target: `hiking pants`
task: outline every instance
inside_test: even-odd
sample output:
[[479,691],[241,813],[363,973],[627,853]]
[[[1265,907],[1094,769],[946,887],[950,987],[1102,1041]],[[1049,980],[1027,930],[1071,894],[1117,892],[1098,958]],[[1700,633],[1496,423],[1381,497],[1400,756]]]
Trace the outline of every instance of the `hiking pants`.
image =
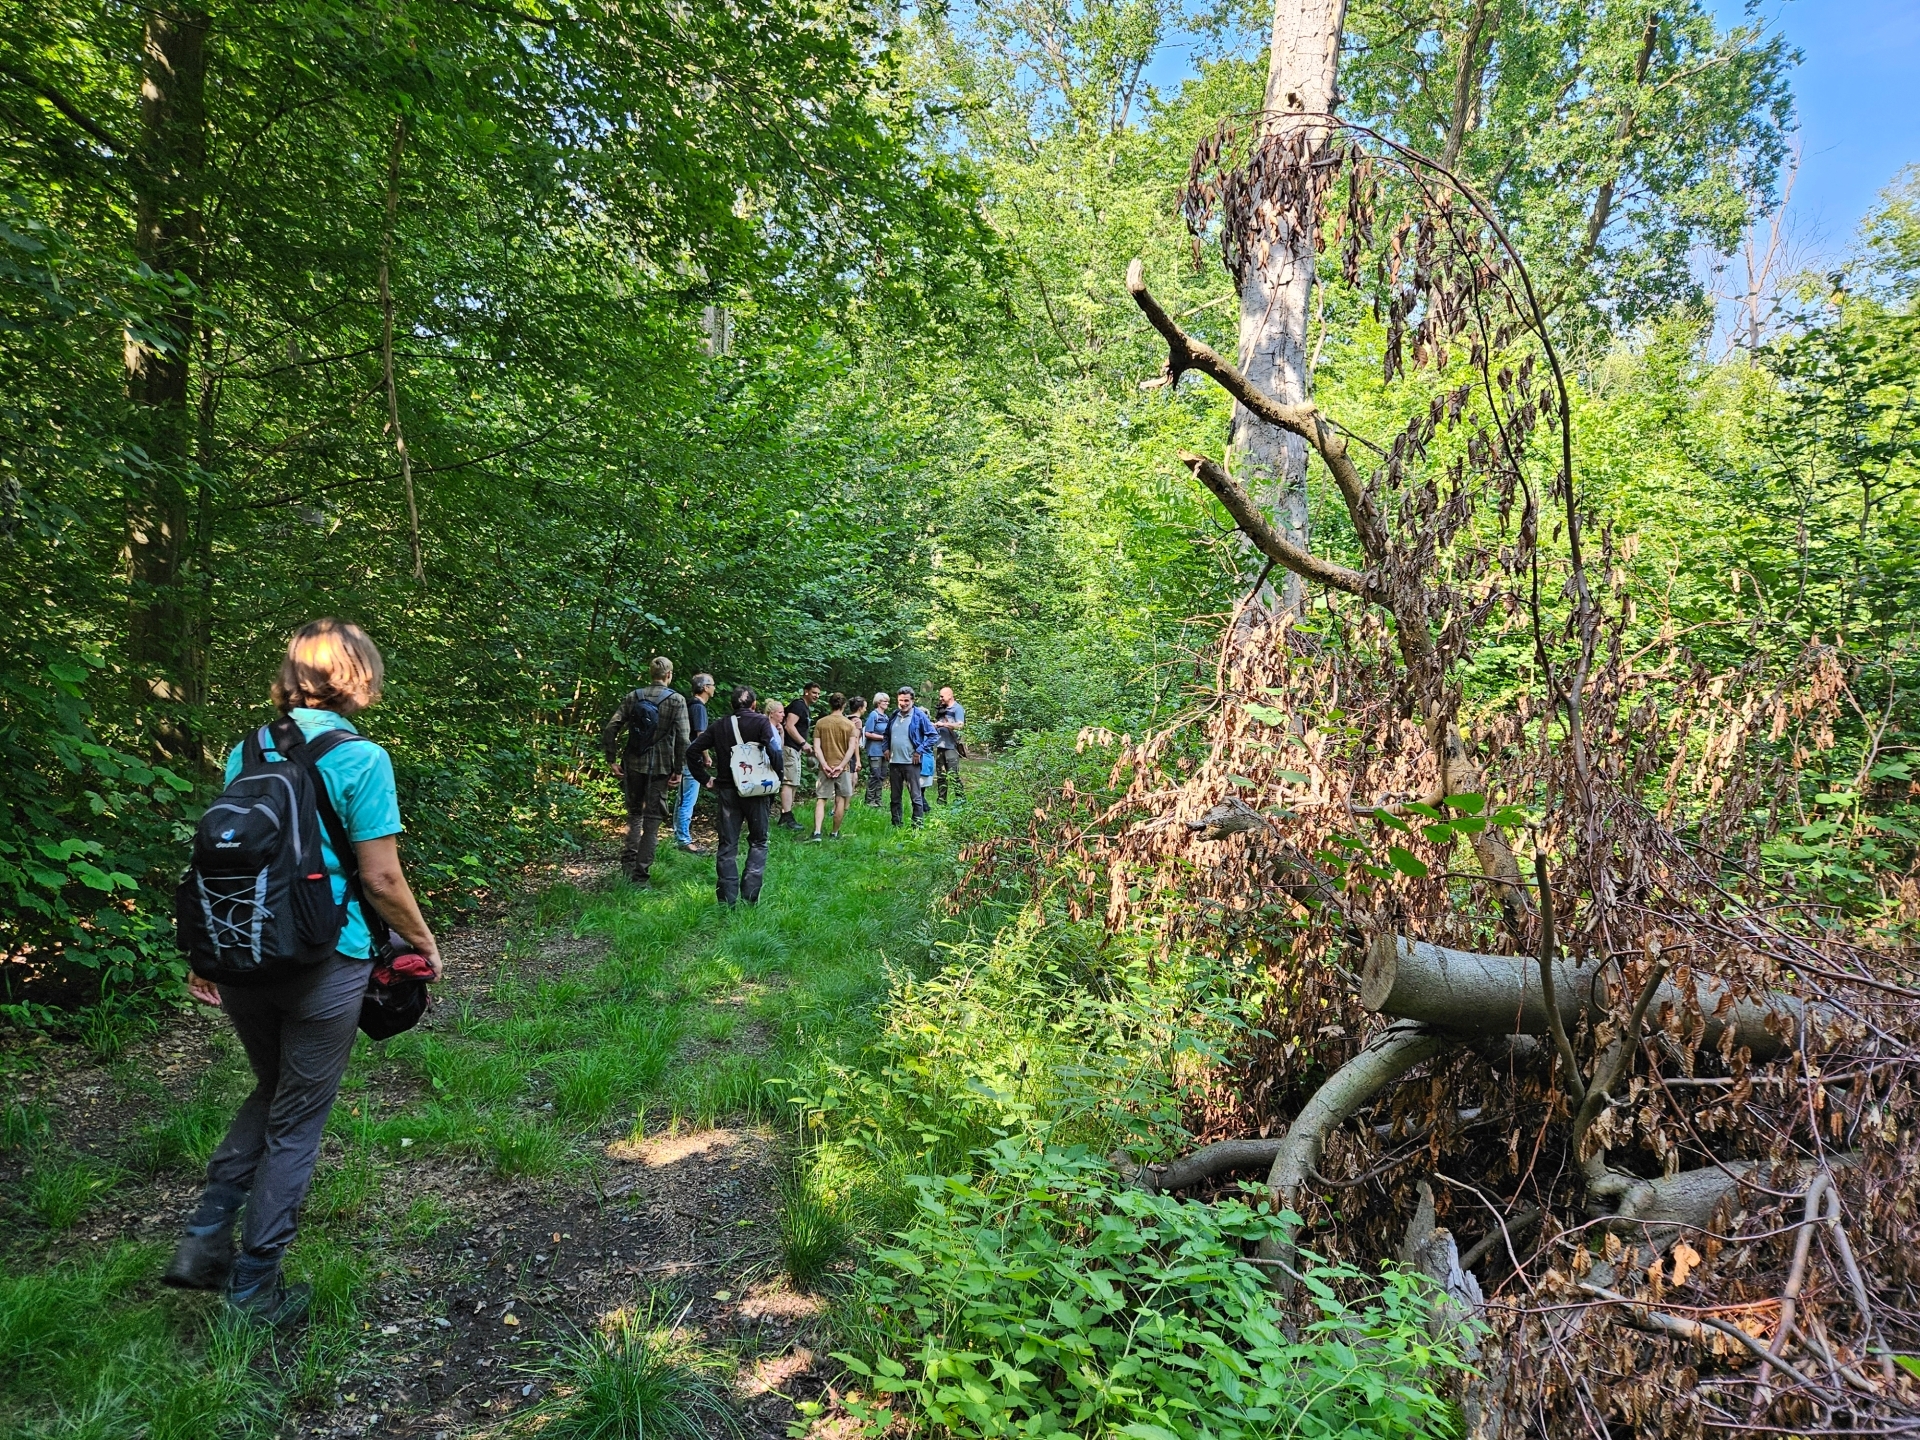
[[673,776],[665,774],[636,774],[623,772],[623,785],[627,817],[627,832],[622,854],[622,869],[628,879],[646,879],[655,857],[659,827],[668,819],[670,799],[675,794],[668,784]]
[[[743,798],[726,785],[716,788],[718,841],[716,852],[717,898],[722,904],[732,904],[743,898],[750,903],[756,903],[761,891],[768,852],[771,796]],[[744,876],[740,872],[737,861],[743,825],[748,835],[748,853]]]
[[372,962],[338,955],[274,986],[220,986],[222,1004],[245,1050],[257,1083],[208,1163],[208,1187],[223,1185],[248,1193],[241,1236],[246,1253],[261,1258],[277,1257],[296,1236],[298,1215],[310,1185],[325,1124],[351,1053]]
[[963,798],[964,790],[960,769],[960,758],[958,750],[942,746],[935,750],[936,780],[936,791],[939,802],[944,805],[948,800],[948,780],[951,775],[953,791],[953,799],[957,802]]
[[692,844],[690,828],[691,821],[701,788],[689,770],[683,769],[678,805],[675,815],[675,837],[683,846]]
[[883,791],[887,777],[887,766],[884,756],[868,755],[865,759],[866,773],[865,804],[878,809],[883,803]]
[[911,798],[911,813],[913,825],[918,826],[928,809],[923,787],[920,761],[908,764],[890,762],[890,813],[892,824],[898,827],[902,822],[902,788],[906,786]]

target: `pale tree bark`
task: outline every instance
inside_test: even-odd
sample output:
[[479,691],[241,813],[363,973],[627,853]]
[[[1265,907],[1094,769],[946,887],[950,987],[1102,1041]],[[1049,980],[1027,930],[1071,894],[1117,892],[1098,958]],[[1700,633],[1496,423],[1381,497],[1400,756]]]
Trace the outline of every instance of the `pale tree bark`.
[[[1283,405],[1302,405],[1310,396],[1308,337],[1315,272],[1315,215],[1304,225],[1283,212],[1280,200],[1269,196],[1249,229],[1246,261],[1240,288],[1239,369],[1255,384]],[[1336,109],[1338,61],[1347,0],[1276,0],[1264,108],[1263,139],[1305,144],[1315,153],[1327,143],[1328,130],[1324,117]],[[1229,465],[1290,542],[1305,550],[1310,542],[1306,484],[1308,446],[1301,437],[1263,421],[1243,405],[1235,404],[1231,425]],[[1281,603],[1297,608],[1303,595],[1299,576],[1287,571],[1282,582]]]
[[[195,329],[193,288],[169,300],[153,327],[168,338],[161,345],[128,336],[124,352],[128,394],[141,417],[142,445],[150,464],[129,512],[129,573],[132,600],[128,643],[137,703],[168,706],[153,728],[155,748],[170,758],[190,754],[190,741],[173,707],[194,693],[192,631],[180,577],[191,526],[187,483],[196,427],[189,396],[190,359]],[[135,199],[135,257],[157,273],[181,277],[197,290],[200,274],[206,133],[205,74],[208,16],[199,10],[161,4],[147,11],[144,29],[139,137],[130,169]]]
[[404,117],[397,122],[391,146],[385,195],[381,258],[378,273],[378,293],[382,314],[382,372],[389,417],[388,429],[396,449],[408,513],[412,576],[417,583],[424,580],[420,522],[409,451],[401,421],[394,364],[393,337],[395,315],[391,284],[391,258],[398,201],[400,168],[408,128]]

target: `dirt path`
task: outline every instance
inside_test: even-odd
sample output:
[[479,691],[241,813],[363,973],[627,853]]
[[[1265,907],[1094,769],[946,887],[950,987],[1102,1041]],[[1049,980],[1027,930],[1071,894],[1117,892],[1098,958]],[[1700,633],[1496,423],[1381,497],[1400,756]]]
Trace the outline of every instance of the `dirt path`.
[[[287,1395],[277,1432],[287,1437],[454,1436],[484,1432],[550,1393],[556,1349],[625,1312],[676,1325],[701,1346],[731,1360],[742,1424],[765,1436],[785,1435],[796,1401],[820,1392],[814,1361],[822,1302],[792,1289],[779,1269],[779,1146],[770,1130],[744,1127],[632,1138],[631,1118],[572,1141],[572,1162],[550,1177],[503,1180],[487,1162],[398,1143],[398,1153],[329,1133],[292,1266],[313,1265],[319,1299],[310,1331],[281,1342],[274,1360]],[[41,1127],[31,1146],[0,1155],[0,1193],[38,1222],[8,1225],[0,1256],[10,1271],[42,1268],[81,1248],[147,1241],[161,1260],[199,1186],[194,1164],[150,1137],[157,1115],[198,1115],[200,1155],[232,1102],[202,1100],[208,1076],[236,1072],[234,1045],[215,1014],[180,1012],[107,1064],[40,1038],[1,1059],[0,1095]],[[519,922],[501,921],[449,936],[450,978],[423,1028],[427,1034],[487,1015]],[[365,1066],[366,1086],[343,1094],[336,1131],[367,1114],[401,1115],[425,1093],[419,1075],[381,1056]],[[526,978],[564,981],[601,961],[606,941],[561,935],[518,950],[516,968]],[[63,1229],[43,1197],[55,1166],[87,1170],[95,1179],[76,1222]],[[611,857],[602,852],[547,876],[588,893],[607,880]],[[180,1303],[212,1312],[216,1298],[190,1295]],[[687,1052],[711,1044],[689,1036]]]

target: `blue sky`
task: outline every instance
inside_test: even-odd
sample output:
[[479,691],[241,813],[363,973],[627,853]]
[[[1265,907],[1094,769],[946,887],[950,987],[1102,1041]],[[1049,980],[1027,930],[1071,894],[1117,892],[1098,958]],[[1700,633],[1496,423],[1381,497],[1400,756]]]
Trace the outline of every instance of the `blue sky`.
[[[1829,256],[1845,252],[1857,223],[1902,165],[1920,161],[1920,0],[1762,0],[1756,13],[1803,53],[1803,61],[1791,75],[1800,121],[1801,163],[1789,210],[1795,234]],[[1745,7],[1741,0],[1714,0],[1711,7],[1724,24],[1742,23]]]

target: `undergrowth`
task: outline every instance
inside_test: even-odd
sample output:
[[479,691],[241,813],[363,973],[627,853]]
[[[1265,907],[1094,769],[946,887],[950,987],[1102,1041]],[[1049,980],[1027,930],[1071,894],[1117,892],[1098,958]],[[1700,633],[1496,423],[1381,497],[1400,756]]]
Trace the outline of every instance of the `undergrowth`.
[[1318,1314],[1295,1335],[1283,1328],[1269,1276],[1244,1257],[1291,1218],[1234,1198],[1202,1206],[1120,1185],[1107,1161],[1078,1146],[1037,1150],[1025,1141],[1005,1137],[981,1155],[977,1174],[916,1178],[914,1217],[864,1272],[865,1346],[874,1358],[843,1357],[880,1398],[853,1406],[855,1415],[879,1426],[894,1406],[942,1433],[960,1436],[1128,1435],[1140,1440],[1279,1440],[1283,1437],[1405,1437],[1453,1433],[1456,1417],[1434,1382],[1465,1366],[1458,1353],[1428,1340],[1432,1281],[1392,1268],[1379,1277],[1301,1256],[1302,1282]]

